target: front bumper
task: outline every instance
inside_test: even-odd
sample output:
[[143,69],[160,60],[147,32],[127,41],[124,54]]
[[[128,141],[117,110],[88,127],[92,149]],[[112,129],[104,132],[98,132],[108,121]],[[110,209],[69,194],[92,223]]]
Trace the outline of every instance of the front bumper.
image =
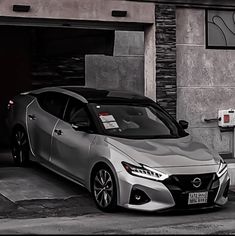
[[[227,172],[222,176],[218,179],[215,173],[205,174],[195,174],[191,175],[187,174],[183,175],[172,175],[167,179],[162,182],[154,181],[139,177],[133,176],[124,171],[118,172],[119,190],[118,205],[126,208],[147,211],[151,211],[164,210],[170,208],[186,209],[195,208],[201,208],[208,207],[216,205],[224,205],[228,200],[228,196],[227,196],[229,185],[230,180]],[[206,190],[208,193],[208,198],[207,203],[193,204],[188,205],[188,197],[190,192],[205,192]],[[133,191],[137,190],[144,195],[146,195],[145,200],[139,203],[133,201]],[[196,189],[192,186],[191,181],[196,176],[200,176],[204,182],[201,187]]]

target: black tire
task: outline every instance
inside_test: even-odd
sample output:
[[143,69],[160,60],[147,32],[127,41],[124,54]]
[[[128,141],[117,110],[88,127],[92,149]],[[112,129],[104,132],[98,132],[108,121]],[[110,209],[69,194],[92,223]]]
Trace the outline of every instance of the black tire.
[[97,168],[96,168],[94,172],[93,172],[91,184],[92,184],[91,188],[92,192],[92,196],[96,204],[99,209],[105,212],[114,212],[117,208],[117,189],[115,179],[112,171],[107,166],[103,165]]
[[29,162],[29,144],[27,134],[23,128],[18,128],[13,131],[13,132],[11,140],[11,148],[13,159],[13,160],[17,166],[23,167],[24,166],[28,166]]

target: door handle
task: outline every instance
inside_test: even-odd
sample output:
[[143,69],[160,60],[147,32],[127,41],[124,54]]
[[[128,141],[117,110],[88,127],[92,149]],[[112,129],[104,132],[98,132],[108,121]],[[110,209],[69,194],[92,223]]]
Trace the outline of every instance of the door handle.
[[55,131],[54,132],[58,135],[62,135],[63,134],[62,130],[55,129]]
[[36,120],[36,116],[33,114],[29,114],[28,116],[30,120]]

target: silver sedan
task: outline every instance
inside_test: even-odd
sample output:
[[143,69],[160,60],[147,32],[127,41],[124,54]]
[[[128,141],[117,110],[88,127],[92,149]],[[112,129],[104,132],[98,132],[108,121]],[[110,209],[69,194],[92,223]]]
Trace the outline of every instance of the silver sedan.
[[118,206],[133,209],[148,211],[161,210],[171,208],[203,208],[217,205],[222,206],[228,201],[228,193],[230,180],[227,170],[227,165],[218,154],[208,149],[204,144],[193,141],[191,137],[185,130],[188,126],[187,122],[182,120],[178,122],[156,103],[146,97],[126,92],[101,90],[71,86],[44,88],[23,93],[10,100],[8,106],[8,124],[11,134],[10,138],[13,157],[15,162],[19,166],[26,166],[30,161],[35,161],[55,172],[87,188],[91,193],[98,208],[104,211],[112,211]]

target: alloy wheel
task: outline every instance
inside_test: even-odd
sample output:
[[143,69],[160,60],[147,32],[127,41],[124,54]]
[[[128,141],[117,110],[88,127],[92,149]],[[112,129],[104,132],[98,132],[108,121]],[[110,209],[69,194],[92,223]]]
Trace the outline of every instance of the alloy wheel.
[[29,150],[28,145],[28,141],[26,133],[23,130],[19,129],[20,130],[16,130],[13,135],[12,146],[12,153],[14,161],[17,165],[22,166],[26,164],[28,160]]
[[116,189],[114,180],[110,171],[104,168],[100,168],[96,173],[94,177],[93,184],[93,193],[96,203],[100,209],[108,211],[108,210],[112,210],[115,208],[116,204]]

